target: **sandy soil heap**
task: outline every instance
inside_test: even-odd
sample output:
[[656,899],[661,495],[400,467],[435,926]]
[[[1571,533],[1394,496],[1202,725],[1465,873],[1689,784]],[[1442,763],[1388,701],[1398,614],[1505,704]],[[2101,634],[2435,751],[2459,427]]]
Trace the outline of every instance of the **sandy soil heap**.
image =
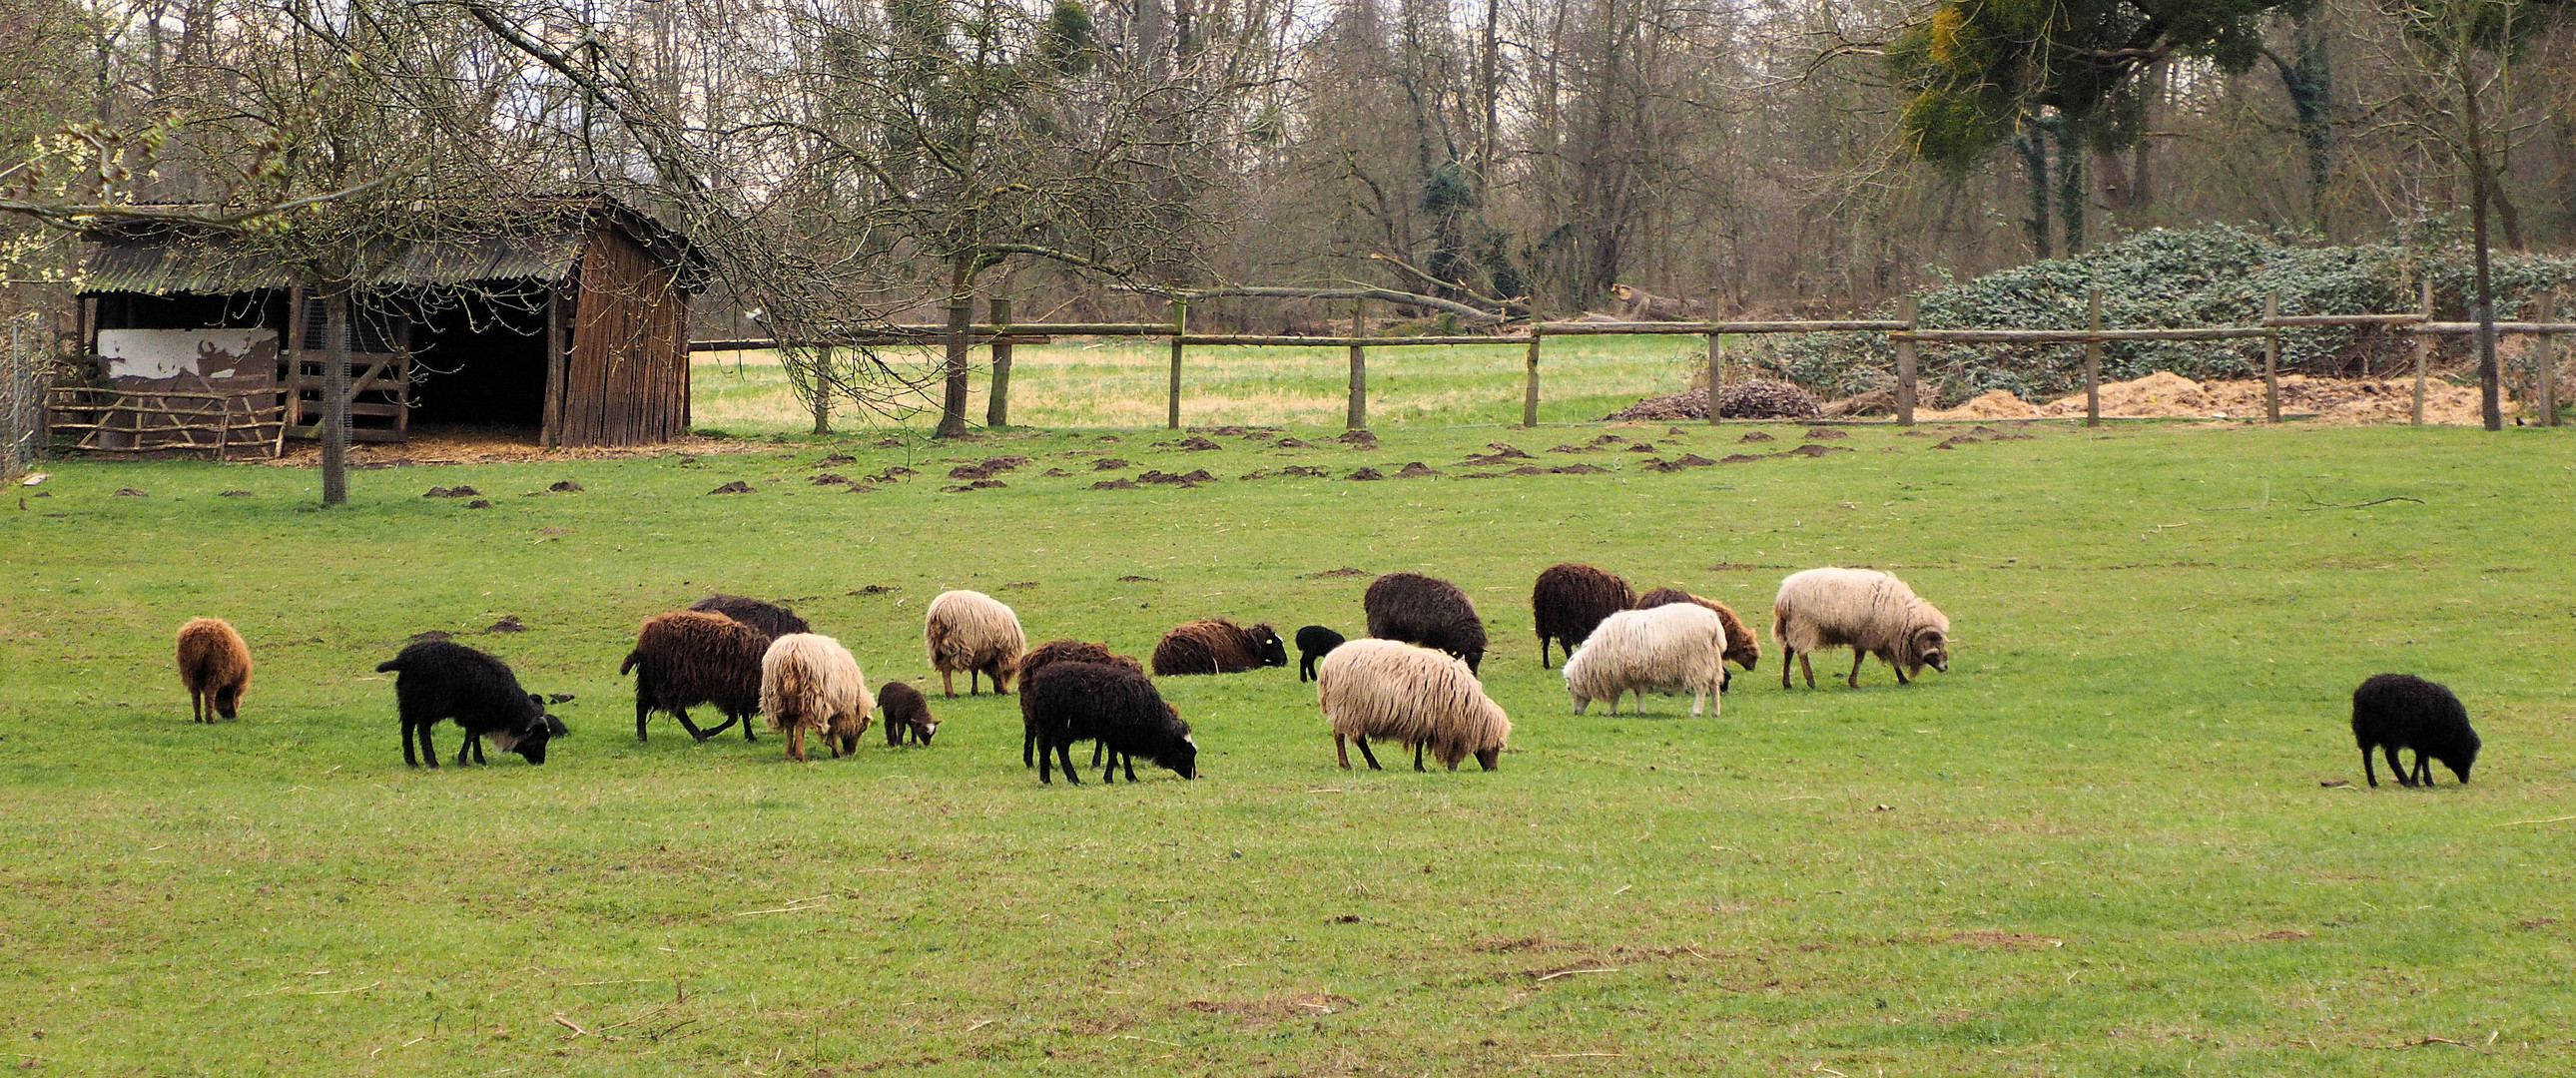
[[[2104,384],[2099,389],[2102,416],[2125,418],[2260,418],[2264,413],[2264,385],[2260,380],[2196,381],[2167,372],[2159,372],[2133,381]],[[2333,423],[2405,423],[2411,418],[2413,379],[2345,379],[2284,375],[2279,380],[2283,415],[2311,416]],[[2004,390],[1993,390],[1951,409],[1923,411],[1921,418],[1937,420],[2007,420],[2082,416],[2086,401],[2081,392],[2046,404],[2031,404]],[[2477,426],[2481,421],[2479,390],[2428,378],[2425,399],[2426,423]],[[2503,408],[2508,416],[2519,408],[2508,399]]]

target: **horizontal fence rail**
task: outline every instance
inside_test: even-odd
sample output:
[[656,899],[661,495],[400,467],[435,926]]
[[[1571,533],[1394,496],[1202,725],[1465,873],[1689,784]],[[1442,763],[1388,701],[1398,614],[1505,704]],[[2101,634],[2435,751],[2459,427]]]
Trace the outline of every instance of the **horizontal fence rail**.
[[[985,323],[877,327],[787,344],[791,347],[826,348],[845,345],[949,344],[952,365],[973,344],[994,347],[997,372],[1007,370],[1006,352],[1013,344],[1048,343],[1057,337],[1124,337],[1161,339],[1171,348],[1167,426],[1180,427],[1185,348],[1191,346],[1347,348],[1350,366],[1346,423],[1352,430],[1366,427],[1365,352],[1383,348],[1508,346],[1526,349],[1522,423],[1536,426],[1543,341],[1552,336],[1700,336],[1708,339],[1709,423],[1720,419],[1717,401],[1723,337],[1777,334],[1852,333],[1884,334],[1896,357],[1897,423],[1913,425],[1918,394],[1917,346],[1983,344],[2083,345],[2088,425],[2099,422],[2100,347],[2109,342],[2263,341],[2267,420],[2280,420],[2278,370],[2283,333],[2302,329],[2384,327],[2415,338],[2413,423],[2422,424],[2430,337],[2478,333],[2476,322],[2434,322],[2428,283],[2418,312],[2280,315],[2278,292],[2269,294],[2257,325],[2123,328],[2103,327],[2099,289],[2090,296],[2087,328],[1922,328],[1913,296],[1901,299],[1897,319],[1639,321],[1585,320],[1532,322],[1520,333],[1424,336],[1213,334],[1189,332],[1185,301],[1175,302],[1170,322],[1007,322],[1008,300],[995,299],[1002,317]],[[2558,322],[2555,296],[2543,296],[2538,320],[2492,323],[2495,333],[2537,335],[2538,393],[2544,424],[2555,426],[2554,336],[2576,333],[2576,322]],[[776,339],[693,340],[691,352],[764,350],[782,347]],[[1364,331],[1364,296],[1354,292],[1351,327]]]

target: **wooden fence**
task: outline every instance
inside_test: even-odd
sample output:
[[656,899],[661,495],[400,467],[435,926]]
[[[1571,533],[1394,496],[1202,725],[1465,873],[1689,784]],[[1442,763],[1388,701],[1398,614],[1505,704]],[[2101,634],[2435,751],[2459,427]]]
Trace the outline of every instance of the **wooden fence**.
[[[1346,426],[1362,430],[1367,416],[1366,352],[1373,349],[1452,346],[1524,346],[1523,425],[1537,426],[1544,341],[1554,336],[1705,336],[1711,424],[1720,422],[1715,400],[1723,363],[1723,338],[1731,336],[1830,333],[1885,333],[1896,361],[1896,423],[1915,424],[1919,386],[1917,347],[1923,344],[2082,344],[2085,348],[2086,425],[2099,425],[2100,345],[2107,341],[2206,341],[2259,338],[2265,342],[2266,421],[2280,422],[2279,365],[2283,335],[2304,329],[2385,326],[2414,338],[2413,424],[2422,425],[2429,354],[2435,337],[2478,333],[2478,322],[2434,322],[2430,286],[2424,285],[2419,312],[2279,316],[2279,292],[2268,294],[2261,323],[2248,326],[2120,328],[2103,327],[2101,293],[2095,289],[2089,298],[2090,324],[2082,329],[1942,329],[1921,327],[1917,300],[1906,297],[1893,320],[1537,321],[1519,333],[1449,336],[1301,336],[1189,333],[1186,300],[1174,300],[1170,323],[1011,323],[1009,300],[995,300],[994,320],[957,326],[892,326],[835,339],[834,345],[950,344],[959,354],[976,344],[991,345],[995,356],[987,417],[989,426],[1006,426],[1011,345],[1051,342],[1055,336],[1165,338],[1170,348],[1166,427],[1180,430],[1187,346],[1346,347],[1350,353]],[[2542,425],[2558,426],[2554,381],[2555,337],[2576,332],[2576,322],[2557,322],[2557,297],[2543,296],[2536,320],[2493,323],[2497,335],[2534,335],[2538,406]],[[776,348],[770,340],[693,341],[692,352]],[[1365,325],[1355,300],[1352,321],[1355,330]]]
[[220,460],[237,453],[280,456],[289,422],[287,392],[281,389],[123,390],[111,387],[55,386],[48,391],[47,406],[52,433],[73,436],[75,449],[106,453],[201,452]]

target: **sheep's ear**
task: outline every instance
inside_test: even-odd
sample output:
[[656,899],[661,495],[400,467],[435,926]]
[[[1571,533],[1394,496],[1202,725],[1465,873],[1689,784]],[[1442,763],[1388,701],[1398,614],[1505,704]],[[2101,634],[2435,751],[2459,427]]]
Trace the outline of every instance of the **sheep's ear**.
[[545,707],[545,699],[539,694],[529,693],[528,700],[542,713]]

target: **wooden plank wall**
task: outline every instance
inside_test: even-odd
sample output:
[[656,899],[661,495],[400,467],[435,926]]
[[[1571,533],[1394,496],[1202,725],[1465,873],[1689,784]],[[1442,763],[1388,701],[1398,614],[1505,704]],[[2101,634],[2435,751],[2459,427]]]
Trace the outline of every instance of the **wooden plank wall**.
[[561,444],[569,446],[626,446],[667,442],[682,434],[688,411],[687,296],[677,286],[674,272],[621,233],[604,228],[594,231],[580,259],[572,313],[574,325],[561,404]]

